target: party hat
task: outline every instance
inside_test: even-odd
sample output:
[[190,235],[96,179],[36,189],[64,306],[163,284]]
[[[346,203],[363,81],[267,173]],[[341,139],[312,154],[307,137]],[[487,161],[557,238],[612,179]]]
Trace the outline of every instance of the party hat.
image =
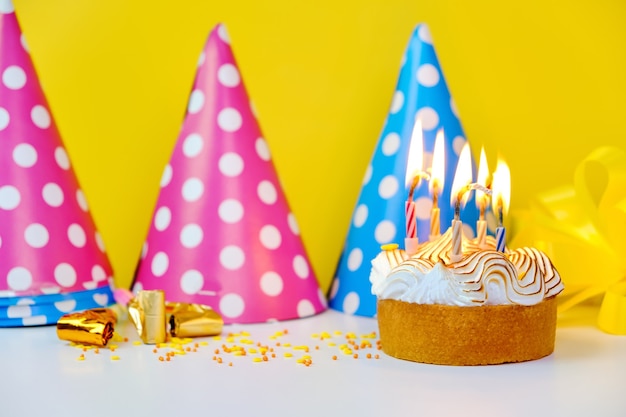
[[[0,165],[0,285],[0,299],[9,304],[38,307],[33,310],[48,311],[35,317],[25,314],[25,308],[16,316],[9,311],[2,311],[6,319],[20,319],[23,323],[15,325],[46,324],[79,305],[86,308],[106,305],[111,301],[109,283],[112,279],[112,270],[101,238],[90,215],[84,193],[80,188],[36,73],[11,2],[6,0],[0,3]],[[47,297],[62,293],[64,302],[57,310]],[[87,290],[90,300],[78,303],[73,294],[84,294]]]
[[[370,261],[379,253],[381,244],[394,242],[403,245],[405,236],[405,204],[408,193],[405,183],[410,142],[416,119],[421,122],[423,133],[424,167],[430,167],[437,133],[442,129],[445,140],[445,178],[443,190],[439,195],[440,221],[442,234],[450,225],[454,214],[449,206],[451,185],[460,152],[466,141],[456,108],[447,86],[432,43],[430,32],[425,24],[419,24],[414,31],[404,56],[399,77],[385,125],[365,175],[360,195],[354,211],[351,224],[330,292],[330,307],[346,313],[373,317],[376,313],[376,298],[371,293],[371,285],[369,281]],[[415,197],[418,237],[420,242],[428,241],[430,232],[430,215],[432,200],[425,180],[415,191]],[[471,201],[462,212],[466,237],[472,237],[478,210]]]
[[183,126],[169,163],[163,173],[160,192],[132,290],[165,289],[167,301],[193,302],[211,306],[222,315],[226,323],[246,323],[297,318],[319,313],[326,308],[324,295],[321,291],[306,254],[295,218],[288,205],[272,162],[267,142],[262,135],[231,49],[229,36],[221,23],[210,34],[201,55]]

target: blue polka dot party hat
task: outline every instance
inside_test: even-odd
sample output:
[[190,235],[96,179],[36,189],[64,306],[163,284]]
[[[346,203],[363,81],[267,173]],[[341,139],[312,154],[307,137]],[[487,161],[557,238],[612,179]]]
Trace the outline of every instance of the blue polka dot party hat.
[[[412,180],[407,182],[407,171],[413,172],[409,152],[413,156],[412,141],[414,128],[421,130],[423,166],[417,168],[427,174],[413,192],[416,236],[419,242],[427,241],[435,228],[443,233],[450,227],[454,212],[450,203],[451,188],[459,155],[466,141],[456,107],[445,81],[428,28],[424,23],[415,28],[403,58],[399,77],[385,125],[365,175],[360,195],[354,211],[350,227],[330,292],[330,307],[346,313],[373,317],[376,313],[376,298],[371,293],[369,278],[372,259],[381,251],[381,244],[396,243],[403,247],[408,230],[405,209]],[[440,148],[444,150],[443,177],[438,179],[439,228],[431,219],[431,210],[434,206],[428,178],[435,179],[433,160],[433,155],[437,136],[443,137]],[[474,202],[470,201],[462,211],[465,237],[474,237],[476,231],[472,228],[479,216]]]
[[102,239],[93,222],[85,196],[78,182],[35,70],[11,0],[0,0],[0,327],[16,327],[54,324],[64,314],[78,310],[102,307],[111,303],[113,299],[110,285],[113,273]]

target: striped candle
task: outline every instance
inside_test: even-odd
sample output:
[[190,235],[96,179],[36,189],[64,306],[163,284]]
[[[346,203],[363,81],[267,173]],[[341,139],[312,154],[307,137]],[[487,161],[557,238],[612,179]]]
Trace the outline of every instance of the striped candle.
[[506,244],[505,245],[506,236],[506,232],[505,227],[501,226],[496,228],[496,250],[504,253]]

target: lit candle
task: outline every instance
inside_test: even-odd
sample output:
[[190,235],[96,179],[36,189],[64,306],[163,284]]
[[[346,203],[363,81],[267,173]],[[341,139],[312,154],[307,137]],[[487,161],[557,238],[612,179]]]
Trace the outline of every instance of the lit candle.
[[422,179],[427,175],[422,171],[423,159],[423,135],[421,122],[418,118],[415,123],[413,129],[408,153],[405,183],[409,189],[408,198],[405,204],[406,227],[405,250],[410,256],[417,251],[419,241],[417,235],[416,206],[413,197],[415,189],[419,187]]
[[[480,249],[485,249],[486,247],[487,223],[485,219],[485,212],[488,205],[489,195],[481,190],[476,188],[476,205],[479,210],[479,219],[477,222],[477,241]],[[489,172],[484,146],[481,150],[480,159],[477,177],[477,184],[488,189],[490,188],[490,184],[488,183]]]
[[433,154],[433,160],[429,186],[429,190],[432,195],[433,203],[431,211],[430,226],[430,235],[429,239],[432,240],[440,236],[440,211],[438,205],[438,199],[440,191],[442,191],[444,186],[445,160],[444,137],[444,133],[442,129],[440,129],[437,134]]
[[465,205],[469,196],[468,192],[471,188],[472,174],[471,153],[470,148],[467,142],[463,148],[460,154],[451,190],[451,204],[454,209],[454,218],[452,221],[452,246],[450,258],[452,263],[459,262],[462,258],[462,222],[460,219],[460,213],[461,207]]
[[510,172],[508,167],[505,162],[499,160],[497,166],[496,170],[493,175],[492,193],[492,206],[498,220],[498,226],[496,229],[496,251],[505,252],[506,242],[506,231],[503,224],[503,217],[508,211],[510,199]]

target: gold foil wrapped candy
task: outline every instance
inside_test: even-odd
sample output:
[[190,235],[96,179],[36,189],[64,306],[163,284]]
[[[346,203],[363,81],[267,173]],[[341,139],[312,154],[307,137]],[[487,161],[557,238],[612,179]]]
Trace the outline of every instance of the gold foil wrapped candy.
[[210,307],[198,304],[180,303],[166,303],[166,313],[169,317],[170,333],[173,337],[196,337],[217,335],[221,333],[223,326],[223,320],[221,316]]
[[111,309],[102,308],[98,309],[88,310],[81,312],[67,314],[61,317],[57,323],[57,334],[60,339],[82,344],[89,344],[104,347],[113,335],[116,318],[115,314]]
[[154,344],[166,342],[166,326],[165,303],[165,295],[163,290],[145,290],[139,292],[136,297],[131,300],[128,305],[128,313],[131,320],[134,324],[140,337],[145,344]]

